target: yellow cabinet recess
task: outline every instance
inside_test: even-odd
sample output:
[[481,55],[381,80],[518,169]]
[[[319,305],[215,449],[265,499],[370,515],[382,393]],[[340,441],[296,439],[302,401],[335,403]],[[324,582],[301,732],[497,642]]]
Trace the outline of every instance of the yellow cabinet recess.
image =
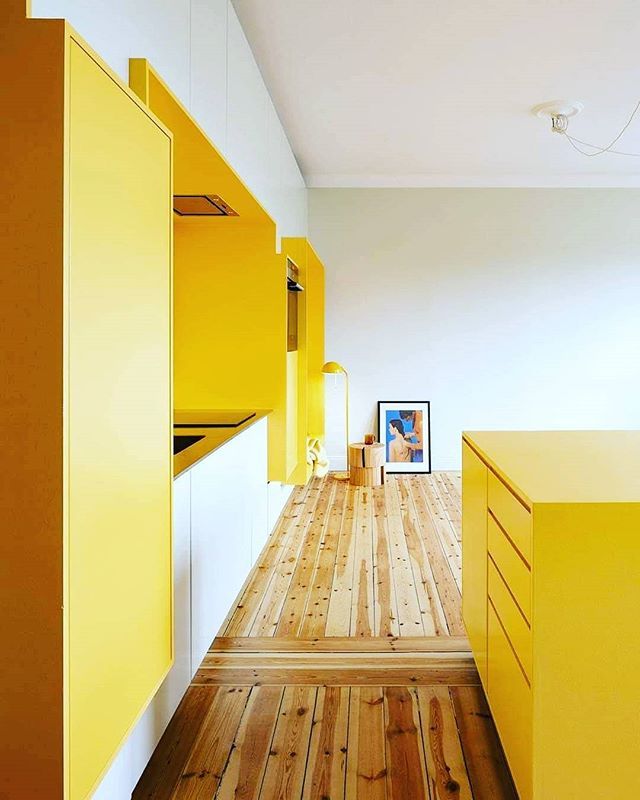
[[0,401],[7,445],[0,452],[3,477],[0,500],[10,536],[3,531],[0,558],[0,604],[4,652],[0,665],[3,698],[0,719],[0,796],[26,800],[87,799],[170,667],[172,656],[171,520],[171,249],[171,136],[63,21],[26,19],[23,3],[11,2],[3,12],[3,114],[12,122],[0,134],[8,171],[8,224],[2,227],[2,248],[9,260],[3,290],[11,300],[2,313],[8,335],[1,338]]
[[463,434],[463,615],[476,661],[520,800],[609,800],[621,785],[628,797],[640,796],[640,738],[638,728],[640,651],[637,634],[640,603],[640,431],[570,432],[487,432]]
[[[276,225],[223,155],[146,59],[130,59],[130,85],[137,95],[174,135],[174,191],[176,195],[218,194],[236,213],[230,216],[174,216],[175,267],[174,346],[175,409],[271,409],[269,418],[268,473],[271,481],[305,483],[307,478],[306,451],[307,435],[324,436],[324,412],[322,366],[324,354],[324,298],[323,267],[306,239],[282,239],[281,253],[277,252]],[[305,292],[300,295],[298,351],[287,352],[287,255],[298,265]]]

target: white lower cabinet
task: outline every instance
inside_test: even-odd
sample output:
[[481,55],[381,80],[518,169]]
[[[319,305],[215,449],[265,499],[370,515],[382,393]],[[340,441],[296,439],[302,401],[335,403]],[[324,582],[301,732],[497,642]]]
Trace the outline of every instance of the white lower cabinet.
[[191,469],[191,638],[192,669],[195,673],[233,604],[268,535],[266,420],[260,420]]
[[269,534],[267,492],[267,422],[264,418],[239,434],[174,480],[173,503],[174,645],[174,663],[163,683],[120,750],[94,795],[92,800],[130,800],[131,794],[191,680],[236,598]]

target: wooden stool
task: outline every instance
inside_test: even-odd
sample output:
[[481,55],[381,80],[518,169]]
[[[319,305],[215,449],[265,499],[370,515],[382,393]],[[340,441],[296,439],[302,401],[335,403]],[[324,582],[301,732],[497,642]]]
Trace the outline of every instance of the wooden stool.
[[384,484],[385,478],[385,444],[377,443],[369,445],[362,443],[349,444],[349,480],[352,485],[361,486],[380,486]]

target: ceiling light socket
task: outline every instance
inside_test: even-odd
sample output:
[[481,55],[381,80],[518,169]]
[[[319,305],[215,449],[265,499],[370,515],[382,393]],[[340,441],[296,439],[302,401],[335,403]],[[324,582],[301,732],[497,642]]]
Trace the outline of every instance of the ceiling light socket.
[[584,107],[582,103],[578,101],[566,100],[555,100],[539,104],[532,108],[531,111],[536,117],[549,119],[551,122],[552,131],[558,133],[565,133],[568,127],[569,118],[573,117],[582,111]]

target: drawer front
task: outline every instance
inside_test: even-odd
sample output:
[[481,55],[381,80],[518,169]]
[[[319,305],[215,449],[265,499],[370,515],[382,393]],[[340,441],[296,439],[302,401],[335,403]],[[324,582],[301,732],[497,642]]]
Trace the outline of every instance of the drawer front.
[[490,471],[488,477],[488,505],[493,514],[525,559],[531,565],[531,516],[528,510],[502,482]]
[[532,694],[493,607],[489,603],[488,616],[488,694],[490,707],[516,786],[520,800],[532,800]]
[[506,585],[491,558],[488,559],[488,592],[490,600],[499,618],[521,666],[530,682],[532,673],[532,641],[531,630],[525,619],[515,603]]
[[462,503],[462,519],[463,583],[462,602],[464,622],[482,683],[487,686],[486,672],[487,622],[486,616],[487,594],[487,467],[467,444],[463,442]]
[[527,620],[531,621],[531,573],[530,569],[489,513],[488,518],[488,551]]

